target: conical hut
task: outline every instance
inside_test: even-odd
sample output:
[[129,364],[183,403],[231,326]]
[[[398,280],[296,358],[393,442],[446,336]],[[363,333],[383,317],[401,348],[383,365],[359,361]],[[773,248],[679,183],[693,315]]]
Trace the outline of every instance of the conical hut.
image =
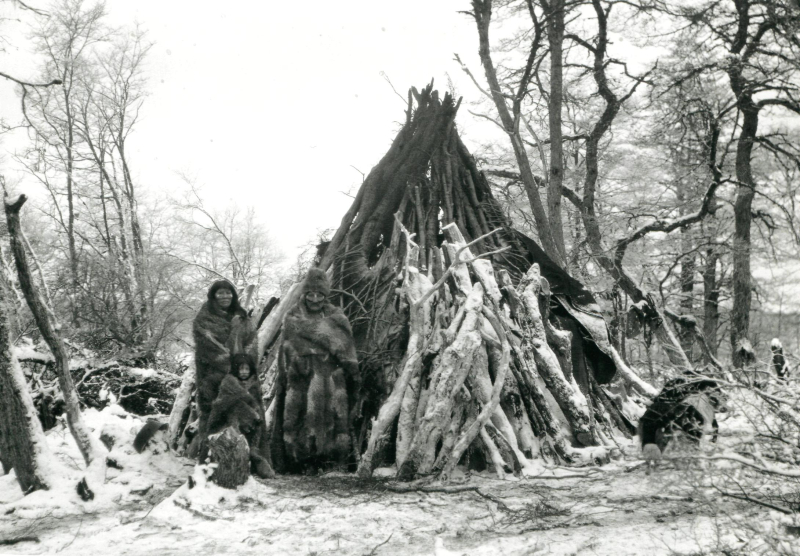
[[[370,172],[330,242],[321,246],[317,265],[329,273],[336,303],[342,307],[351,323],[358,350],[362,388],[358,399],[359,411],[353,427],[354,462],[361,477],[368,477],[378,465],[396,465],[398,479],[436,475],[446,480],[459,463],[493,470],[500,476],[537,468],[537,463],[582,463],[606,459],[620,437],[636,432],[622,406],[621,387],[612,394],[607,385],[617,380],[644,391],[647,387],[627,368],[610,343],[606,325],[592,294],[546,255],[534,240],[511,228],[485,177],[459,137],[455,123],[458,105],[448,93],[442,99],[431,85],[420,91],[410,90],[406,121],[385,156]],[[266,319],[259,333],[268,390],[275,380],[275,355],[281,317],[298,296],[293,289]],[[279,431],[273,432],[273,444],[281,442]]]

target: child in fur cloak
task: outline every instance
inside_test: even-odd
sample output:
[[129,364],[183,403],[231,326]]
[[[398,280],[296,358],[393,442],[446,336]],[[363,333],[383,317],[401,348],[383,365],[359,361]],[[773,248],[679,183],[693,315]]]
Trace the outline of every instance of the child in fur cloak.
[[218,394],[212,405],[208,421],[209,434],[215,434],[230,426],[237,427],[247,440],[250,449],[251,471],[261,478],[275,477],[270,463],[262,450],[262,440],[264,436],[264,408],[262,402],[261,390],[254,359],[248,354],[238,353],[232,357],[230,373],[226,375],[220,384]]
[[281,344],[278,359],[278,373],[275,398],[276,403],[272,441],[273,462],[277,470],[293,472],[314,471],[322,467],[346,467],[351,453],[351,433],[352,415],[360,384],[360,377],[355,345],[349,321],[341,309],[326,301],[331,289],[325,272],[312,267],[303,283],[301,297],[297,304],[285,317]]
[[240,305],[235,287],[227,280],[220,280],[213,283],[207,292],[207,300],[200,309],[193,322],[193,335],[195,346],[196,381],[197,387],[198,431],[188,450],[189,457],[195,457],[204,462],[207,452],[208,419],[211,409],[211,405],[217,396],[220,384],[230,370],[231,354],[237,352],[231,350],[230,343],[235,332],[240,331],[248,316],[246,312]]

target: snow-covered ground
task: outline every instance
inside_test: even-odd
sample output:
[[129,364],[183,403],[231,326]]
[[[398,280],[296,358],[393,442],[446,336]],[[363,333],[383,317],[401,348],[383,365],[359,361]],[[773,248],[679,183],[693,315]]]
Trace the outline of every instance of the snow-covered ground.
[[748,535],[729,525],[729,518],[770,525],[778,522],[766,511],[729,499],[716,498],[711,490],[693,487],[673,461],[667,461],[649,477],[639,465],[637,447],[625,445],[622,458],[600,468],[550,469],[540,477],[504,481],[482,474],[460,477],[455,492],[397,492],[401,486],[385,478],[392,470],[378,470],[379,477],[366,482],[342,473],[314,477],[282,477],[264,482],[253,478],[238,490],[225,490],[205,479],[210,470],[169,453],[162,441],[155,441],[142,455],[134,452],[131,441],[143,422],[113,405],[100,412],[86,411],[86,420],[95,433],[115,442],[109,455],[122,469],[109,468],[93,502],[81,502],[74,490],[83,465],[67,430],[62,425],[47,434],[53,451],[69,469],[70,477],[56,489],[23,497],[12,474],[0,478],[0,554],[225,554],[477,555],[570,554],[624,555],[699,554],[723,545],[738,550],[737,554],[758,553]]

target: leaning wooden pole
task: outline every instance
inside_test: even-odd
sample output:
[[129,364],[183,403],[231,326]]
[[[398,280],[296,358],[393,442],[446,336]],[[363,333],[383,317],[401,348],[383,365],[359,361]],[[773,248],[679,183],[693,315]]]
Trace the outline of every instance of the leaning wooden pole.
[[64,344],[58,333],[45,302],[35,285],[21,236],[20,210],[28,198],[22,194],[13,203],[5,202],[5,209],[10,242],[15,261],[20,286],[37,326],[55,359],[55,368],[64,400],[68,426],[87,465],[91,464],[102,450],[91,436],[81,414],[79,400],[69,368],[69,358]]

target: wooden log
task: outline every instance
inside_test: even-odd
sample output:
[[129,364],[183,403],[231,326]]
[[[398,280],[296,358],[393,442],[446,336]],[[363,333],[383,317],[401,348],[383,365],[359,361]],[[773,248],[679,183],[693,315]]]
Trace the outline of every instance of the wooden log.
[[[494,441],[487,431],[485,426],[479,430],[479,435],[486,453],[488,461],[491,461],[491,467],[500,480],[504,480],[506,476],[506,470],[510,471],[511,470]],[[443,475],[444,480],[449,480],[450,475],[452,474]]]
[[426,454],[430,453],[430,447],[435,445],[442,433],[442,423],[451,412],[457,395],[470,369],[473,355],[482,342],[478,328],[480,321],[480,313],[483,301],[483,288],[476,283],[465,302],[465,315],[464,320],[454,341],[444,351],[440,364],[431,377],[431,392],[426,409],[407,457],[398,470],[397,476],[399,480],[408,481],[413,479],[418,473],[423,474],[430,472],[434,462],[422,461]]
[[294,306],[300,298],[302,288],[300,283],[294,283],[286,294],[269,314],[263,322],[258,330],[257,341],[257,349],[258,365],[261,365],[261,359],[264,355],[267,346],[272,344],[280,330],[285,316]]
[[366,450],[362,456],[357,471],[359,476],[363,478],[370,477],[378,463],[376,455],[385,443],[392,424],[397,417],[409,382],[413,376],[419,374],[425,349],[426,333],[430,328],[430,298],[424,299],[432,287],[426,276],[422,275],[415,267],[407,267],[403,289],[410,305],[410,334],[407,351],[399,374],[389,397],[380,408],[378,416],[372,421],[372,429]]
[[610,345],[610,353],[617,368],[618,375],[628,384],[641,393],[652,398],[658,394],[658,390],[654,387],[641,379],[625,362],[614,347]]
[[[481,406],[485,406],[491,402],[493,386],[489,373],[489,357],[486,349],[481,348],[476,353],[475,362],[467,378],[467,382],[470,389],[474,394]],[[520,449],[515,430],[498,402],[490,417],[490,421],[503,437],[510,448],[514,453],[515,458],[518,462],[525,460],[525,456]],[[496,343],[495,352],[499,351],[500,343]],[[501,393],[504,386],[501,387]]]
[[[452,249],[461,249],[461,260],[469,260],[471,269],[482,286],[491,305],[501,318],[499,311],[502,295],[494,273],[493,265],[489,260],[475,258],[468,247],[465,239],[456,225],[449,225],[444,228],[444,233]],[[515,430],[506,415],[498,404],[491,416],[491,420],[496,428],[504,435],[505,442],[514,453],[514,458],[519,466],[519,460],[524,461],[525,456],[520,449]],[[477,394],[479,402],[484,405],[490,402],[492,389],[492,384],[488,371],[488,365],[479,364],[474,367],[475,371],[469,375],[472,379],[471,389]],[[484,334],[484,339],[495,344],[495,348],[500,348],[500,342],[495,333],[494,340],[486,337],[492,334],[492,328],[488,321],[484,319],[484,327],[489,329]],[[503,363],[495,362],[495,369]],[[495,349],[489,351],[496,353],[502,350]]]
[[527,412],[532,424],[536,426],[537,438],[541,441],[545,436],[549,437],[558,456],[568,463],[572,461],[571,448],[568,437],[568,432],[564,430],[560,422],[550,407],[548,401],[538,383],[537,379],[541,380],[538,375],[535,362],[532,358],[529,359],[519,340],[514,339],[512,335],[511,350],[513,363],[511,367],[515,373]]
[[398,420],[398,426],[395,447],[395,460],[397,465],[400,465],[406,456],[416,429],[417,413],[422,387],[421,380],[422,364],[415,368],[406,388],[402,400]]
[[[463,252],[457,256],[459,247],[448,242],[442,245],[450,266],[452,276],[456,285],[456,296],[460,295],[464,297],[468,296],[472,289],[472,281],[469,274],[469,267],[462,262],[469,260],[469,256],[465,256]],[[452,223],[449,227],[456,227]]]
[[628,439],[636,433],[636,428],[617,406],[604,388],[596,383],[593,377],[590,377],[590,386],[595,394],[595,398],[599,400],[611,420],[618,430],[620,430]]
[[[499,367],[496,374],[489,401],[483,406],[477,418],[464,430],[456,443],[450,456],[441,474],[444,480],[448,480],[464,452],[480,432],[484,430],[485,425],[489,420],[499,405],[500,395],[510,363],[510,346],[506,333],[497,317],[488,309],[483,306],[482,311],[483,315],[491,324],[500,340],[499,347],[490,345],[488,349],[499,352]],[[483,290],[479,283],[474,286],[474,290]]]
[[522,467],[518,451],[510,443],[506,436],[490,423],[487,423],[484,428],[489,435],[491,437],[506,465],[516,477],[522,476]]
[[170,449],[177,450],[181,436],[185,427],[189,422],[189,415],[191,412],[191,400],[193,391],[195,387],[195,368],[190,368],[185,371],[169,417],[167,441]]
[[566,379],[555,354],[547,342],[545,326],[539,308],[539,293],[541,286],[541,279],[538,264],[533,264],[517,288],[517,292],[525,310],[523,329],[525,333],[525,343],[533,352],[539,374],[543,378],[548,389],[569,421],[573,434],[577,441],[586,446],[596,444],[592,432],[587,400],[580,390]]
[[[510,370],[506,375],[505,383],[501,392],[500,408],[505,414],[514,431],[514,435],[517,440],[519,448],[527,459],[536,459],[540,457],[538,451],[538,441],[532,427],[516,376],[510,365]],[[492,361],[492,368],[497,369],[499,363]]]
[[467,405],[471,400],[468,396],[462,395],[461,399],[457,400],[452,412],[448,425],[442,439],[442,445],[433,468],[435,472],[440,472],[447,460],[458,438],[460,432],[467,418]]
[[218,464],[211,479],[221,487],[232,489],[242,485],[247,481],[250,474],[250,451],[246,438],[239,432],[237,424],[232,424],[219,433],[208,436],[209,454],[212,463]]

